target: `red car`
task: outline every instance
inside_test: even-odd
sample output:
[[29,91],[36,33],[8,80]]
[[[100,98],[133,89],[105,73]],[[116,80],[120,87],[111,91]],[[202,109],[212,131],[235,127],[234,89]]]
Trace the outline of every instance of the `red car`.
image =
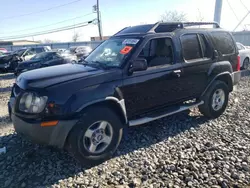
[[0,52],[2,52],[6,53],[8,51],[4,48],[0,48]]

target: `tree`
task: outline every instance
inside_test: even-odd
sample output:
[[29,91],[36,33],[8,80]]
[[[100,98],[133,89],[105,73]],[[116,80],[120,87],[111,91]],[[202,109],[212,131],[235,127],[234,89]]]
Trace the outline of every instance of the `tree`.
[[175,11],[166,11],[165,13],[161,15],[161,21],[164,22],[172,22],[187,21],[186,14],[187,13]]
[[79,41],[80,37],[80,34],[78,32],[74,32],[73,36],[72,37],[72,41],[75,42]]

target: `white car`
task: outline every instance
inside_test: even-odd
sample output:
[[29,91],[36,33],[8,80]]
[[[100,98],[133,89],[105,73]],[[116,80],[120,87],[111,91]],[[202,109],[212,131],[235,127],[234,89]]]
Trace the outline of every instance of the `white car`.
[[249,69],[250,61],[250,49],[246,47],[242,44],[237,42],[236,45],[237,43],[237,47],[239,51],[240,61],[241,69]]

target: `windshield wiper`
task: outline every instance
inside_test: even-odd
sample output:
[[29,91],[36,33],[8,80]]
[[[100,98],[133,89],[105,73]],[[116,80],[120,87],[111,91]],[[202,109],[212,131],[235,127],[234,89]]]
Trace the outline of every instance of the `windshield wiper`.
[[91,61],[91,64],[95,64],[104,69],[106,69],[108,66],[105,64],[98,61]]

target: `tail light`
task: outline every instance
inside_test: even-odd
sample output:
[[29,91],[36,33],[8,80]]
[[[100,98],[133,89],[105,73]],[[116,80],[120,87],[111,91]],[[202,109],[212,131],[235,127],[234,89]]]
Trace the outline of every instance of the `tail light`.
[[240,71],[240,56],[238,56],[237,59],[237,71]]

